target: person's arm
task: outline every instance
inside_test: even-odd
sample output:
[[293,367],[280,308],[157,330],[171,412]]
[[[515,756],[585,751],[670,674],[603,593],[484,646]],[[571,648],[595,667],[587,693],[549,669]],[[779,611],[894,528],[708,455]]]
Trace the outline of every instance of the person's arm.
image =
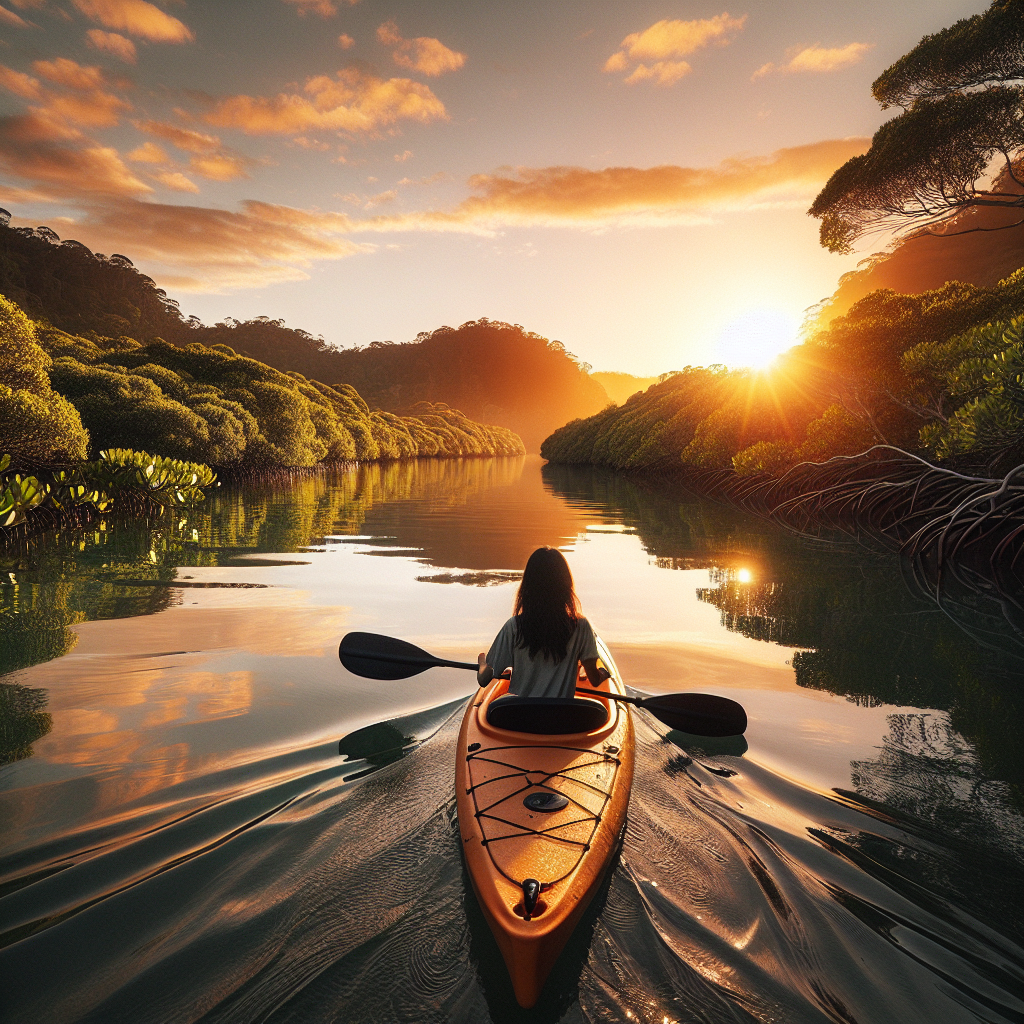
[[478,655],[478,665],[477,678],[479,686],[483,687],[489,683],[493,678],[494,674],[492,666],[487,663],[487,657],[486,653],[482,652]]
[[611,673],[604,667],[597,664],[599,658],[582,658],[582,664],[588,680],[591,685],[599,688],[604,681],[611,677]]

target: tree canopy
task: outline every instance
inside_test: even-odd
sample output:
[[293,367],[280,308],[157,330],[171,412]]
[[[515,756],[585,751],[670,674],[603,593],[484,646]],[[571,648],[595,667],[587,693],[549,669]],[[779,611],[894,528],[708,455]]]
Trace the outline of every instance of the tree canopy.
[[878,443],[900,446],[928,458],[953,460],[958,465],[1003,470],[1020,462],[1024,447],[1024,353],[1021,348],[1021,328],[1024,321],[1024,267],[991,290],[957,282],[914,296],[882,289],[867,296],[804,343],[789,351],[769,375],[721,367],[689,368],[592,417],[568,423],[544,440],[540,454],[554,463],[607,465],[619,469],[688,467],[735,470],[741,474],[782,472],[800,461],[823,461],[837,455],[854,455]]
[[849,252],[857,238],[877,230],[931,230],[970,208],[995,207],[1021,211],[1022,217],[997,228],[968,228],[964,230],[1000,230],[1024,223],[1024,185],[1021,181],[1021,155],[1024,151],[1024,86],[1018,84],[1024,77],[1024,0],[994,0],[989,10],[926,38],[876,80],[872,92],[883,108],[898,104],[905,111],[879,128],[867,153],[849,160],[834,173],[808,211],[821,220],[820,243],[833,252]]
[[419,401],[461,409],[471,419],[499,425],[519,433],[532,450],[556,427],[572,417],[594,413],[609,402],[605,390],[589,374],[590,367],[578,360],[559,343],[516,325],[481,318],[455,327],[443,326],[404,343],[376,341],[364,347],[337,348],[306,331],[286,326],[283,320],[261,315],[242,321],[229,317],[211,327],[183,316],[173,300],[125,256],[94,253],[76,240],[62,240],[47,226],[10,228],[10,214],[0,209],[0,292],[18,304],[31,317],[76,336],[108,338],[127,336],[145,344],[159,338],[181,348],[197,343],[215,350],[219,345],[287,373],[297,372],[310,379],[354,385],[372,406],[406,416]]

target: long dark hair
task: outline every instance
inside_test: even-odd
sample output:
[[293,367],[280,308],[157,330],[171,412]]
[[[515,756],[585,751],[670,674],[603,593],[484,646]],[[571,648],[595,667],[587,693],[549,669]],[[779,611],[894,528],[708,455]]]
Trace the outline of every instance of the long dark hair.
[[526,564],[514,605],[514,615],[516,622],[516,646],[528,649],[532,659],[539,653],[557,662],[566,657],[568,644],[581,614],[579,602],[575,593],[571,571],[561,551],[550,547],[542,547],[533,552]]

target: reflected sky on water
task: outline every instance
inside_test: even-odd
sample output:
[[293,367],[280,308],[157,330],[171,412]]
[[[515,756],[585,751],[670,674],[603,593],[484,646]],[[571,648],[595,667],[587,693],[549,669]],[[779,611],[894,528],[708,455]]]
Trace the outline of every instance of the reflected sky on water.
[[[277,485],[219,488],[201,509],[144,523],[110,520],[24,542],[5,555],[0,599],[6,763],[0,770],[0,894],[0,922],[13,964],[34,941],[60,952],[61,914],[76,921],[84,904],[166,867],[194,845],[177,824],[239,799],[266,800],[283,787],[308,794],[314,776],[327,788],[353,785],[336,748],[340,738],[370,727],[397,738],[398,753],[371,761],[370,774],[435,732],[476,686],[472,674],[446,668],[392,683],[354,678],[337,663],[337,644],[345,631],[364,630],[399,636],[444,657],[473,661],[508,616],[524,560],[541,543],[560,546],[570,562],[585,612],[610,646],[627,684],[648,693],[696,690],[728,695],[744,704],[751,722],[744,743],[727,749],[676,735],[659,787],[692,764],[748,787],[728,799],[773,807],[774,823],[799,835],[826,827],[813,801],[839,800],[855,814],[919,823],[943,851],[924,873],[937,890],[962,894],[999,922],[1000,885],[957,875],[967,842],[974,857],[996,856],[1018,886],[1022,848],[1018,741],[1007,724],[1019,710],[1002,662],[979,650],[952,623],[903,592],[893,566],[863,553],[812,547],[682,492],[641,486],[610,474],[559,470],[528,459],[403,462]],[[107,875],[60,889],[60,872],[102,864]],[[434,787],[444,802],[451,781]]]

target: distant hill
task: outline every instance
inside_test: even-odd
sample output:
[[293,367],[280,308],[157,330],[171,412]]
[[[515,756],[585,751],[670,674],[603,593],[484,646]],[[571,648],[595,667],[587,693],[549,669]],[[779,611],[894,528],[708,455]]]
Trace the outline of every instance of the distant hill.
[[537,452],[544,437],[571,419],[592,415],[609,403],[605,390],[561,344],[514,325],[484,319],[422,333],[410,343],[374,342],[363,348],[335,348],[323,339],[265,316],[242,322],[231,318],[212,326],[182,316],[177,303],[135,268],[128,256],[95,254],[76,240],[62,240],[50,228],[10,228],[8,211],[0,211],[0,292],[19,304],[33,320],[45,320],[69,334],[111,339],[127,336],[145,344],[160,338],[180,348],[197,342],[208,347],[223,345],[284,372],[297,372],[312,380],[354,386],[372,408],[405,415],[420,402],[443,403],[480,422],[506,427],[521,435],[528,451]]
[[630,374],[619,372],[605,371],[601,372],[592,372],[589,376],[603,386],[609,398],[618,405],[622,404],[633,394],[644,391],[652,385],[658,383],[661,378],[657,377],[638,377]]

